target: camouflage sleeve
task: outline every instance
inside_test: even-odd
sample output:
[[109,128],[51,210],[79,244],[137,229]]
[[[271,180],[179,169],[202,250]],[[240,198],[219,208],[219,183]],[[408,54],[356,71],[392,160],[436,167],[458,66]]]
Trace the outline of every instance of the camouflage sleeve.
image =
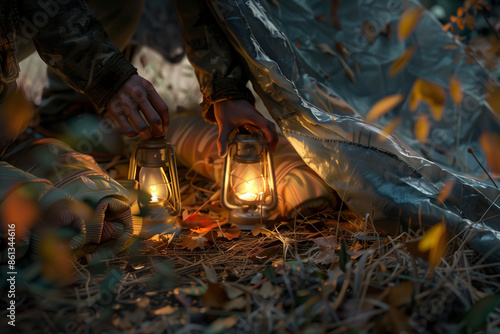
[[87,95],[94,105],[98,108],[104,107],[110,99],[130,76],[136,73],[136,70],[111,42],[90,8],[81,0],[44,0],[40,1],[28,0],[17,0],[20,21],[20,38],[32,38],[39,55],[47,64],[57,74],[72,88]]
[[204,119],[211,123],[216,123],[213,111],[213,104],[219,101],[231,99],[246,99],[254,105],[255,101],[251,92],[246,86],[248,78],[239,61],[238,55],[213,16],[205,0],[176,0],[176,6],[182,29],[182,37],[186,45],[186,54],[195,71],[204,98],[202,104],[202,111]]

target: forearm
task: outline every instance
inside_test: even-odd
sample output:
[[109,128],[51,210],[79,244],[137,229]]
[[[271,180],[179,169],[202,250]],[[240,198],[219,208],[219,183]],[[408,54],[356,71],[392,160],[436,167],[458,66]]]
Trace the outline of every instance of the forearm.
[[[46,1],[18,0],[18,10],[22,18],[21,38],[32,38],[40,56],[69,86],[78,91],[85,93],[97,108],[103,107],[122,85],[136,70],[109,40],[102,27],[90,9],[82,0]],[[48,7],[47,3],[53,5]]]
[[204,97],[202,105],[205,120],[214,123],[215,119],[213,112],[213,103],[231,99],[244,99],[253,104],[254,99],[251,93],[246,87],[248,78],[240,62],[238,55],[213,16],[207,3],[203,0],[177,0],[176,5],[182,28],[182,36],[185,43],[187,56],[195,70],[196,76],[200,84],[200,89]]

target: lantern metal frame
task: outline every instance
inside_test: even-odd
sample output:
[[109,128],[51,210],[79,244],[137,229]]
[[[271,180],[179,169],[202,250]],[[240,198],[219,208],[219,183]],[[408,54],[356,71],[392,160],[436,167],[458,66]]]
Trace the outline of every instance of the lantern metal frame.
[[[249,229],[259,222],[265,221],[269,214],[277,205],[277,190],[275,182],[274,166],[268,143],[260,133],[255,134],[249,133],[237,133],[233,139],[228,142],[228,152],[225,159],[221,199],[222,206],[230,211],[229,216],[229,222],[239,226],[242,229]],[[258,163],[263,164],[262,168],[265,174],[262,176],[268,188],[268,196],[252,201],[246,201],[238,197],[231,188],[231,170],[234,162],[241,164],[253,164]],[[238,149],[245,152],[241,155],[237,155]]]
[[[169,143],[163,138],[152,138],[152,139],[141,141],[134,147],[132,152],[129,167],[128,180],[136,180],[139,173],[139,168],[145,167],[156,168],[162,168],[167,177],[171,190],[167,199],[170,207],[163,206],[171,216],[175,217],[179,215],[181,208],[181,202],[175,154],[175,146]],[[154,203],[142,203],[139,199],[139,205],[141,212],[159,208],[161,206]],[[141,188],[140,182],[138,182],[140,187]]]

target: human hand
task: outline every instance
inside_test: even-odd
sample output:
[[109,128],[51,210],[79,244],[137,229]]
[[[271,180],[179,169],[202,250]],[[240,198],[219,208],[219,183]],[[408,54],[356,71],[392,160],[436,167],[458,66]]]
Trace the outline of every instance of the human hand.
[[145,140],[154,137],[161,137],[165,135],[169,124],[169,117],[168,108],[166,104],[149,81],[136,74],[129,78],[107,104],[107,110],[120,126],[126,135],[130,137],[134,137],[139,133]]
[[254,108],[247,100],[242,99],[240,100],[227,100],[214,103],[214,115],[219,128],[219,134],[217,142],[220,157],[224,157],[227,153],[227,141],[231,132],[243,125],[249,124],[258,128],[262,131],[265,137],[270,144],[271,151],[274,152],[278,142],[278,137],[274,123],[267,119]]

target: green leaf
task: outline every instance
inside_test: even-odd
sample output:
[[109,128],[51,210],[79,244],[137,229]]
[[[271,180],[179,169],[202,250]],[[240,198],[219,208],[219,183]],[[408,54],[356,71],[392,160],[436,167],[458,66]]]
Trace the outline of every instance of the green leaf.
[[461,322],[461,326],[466,326],[470,331],[474,332],[482,328],[486,323],[488,317],[491,312],[496,308],[500,306],[500,294],[495,294],[484,298],[475,303],[466,313],[463,318]]
[[264,277],[265,277],[270,281],[272,281],[275,277],[275,269],[273,267],[269,266],[265,268],[265,269],[262,273]]

